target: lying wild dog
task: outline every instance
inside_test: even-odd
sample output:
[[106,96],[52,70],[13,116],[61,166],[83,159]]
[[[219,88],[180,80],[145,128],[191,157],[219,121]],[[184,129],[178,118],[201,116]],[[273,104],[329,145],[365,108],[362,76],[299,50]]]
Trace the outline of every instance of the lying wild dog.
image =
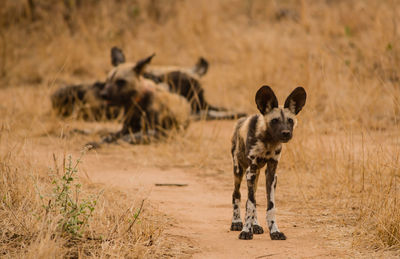
[[[193,117],[196,119],[204,118],[209,120],[218,119],[234,119],[245,116],[247,115],[243,113],[228,112],[225,108],[212,106],[205,100],[204,91],[200,83],[199,78],[207,73],[209,67],[208,63],[204,58],[200,58],[194,67],[190,68],[166,67],[157,68],[157,67],[148,69],[144,72],[143,76],[157,83],[166,83],[168,86],[170,91],[185,97],[190,103]],[[121,49],[114,47],[111,50],[112,65],[116,66],[125,62],[125,57]]]
[[100,93],[106,84],[102,82],[97,82],[89,84],[83,84],[71,85],[59,88],[51,96],[52,107],[56,114],[61,117],[68,117],[73,115],[77,118],[88,120],[115,119],[119,113],[119,109],[110,106],[100,97]]
[[[240,119],[236,125],[232,139],[232,147],[231,151],[233,160],[234,176],[234,191],[232,196],[233,212],[233,217],[231,227],[231,231],[241,231],[238,239],[253,239],[253,234],[262,234],[264,231],[257,221],[256,204],[255,196],[260,170],[267,164],[265,172],[266,178],[267,199],[268,203],[266,218],[270,234],[271,240],[285,240],[286,237],[278,228],[275,217],[275,192],[277,181],[276,171],[282,148],[282,143],[287,143],[292,137],[292,133],[297,123],[296,116],[301,110],[305,104],[306,100],[306,93],[303,87],[297,87],[287,98],[283,107],[278,107],[278,101],[272,89],[268,86],[263,86],[257,91],[255,99],[258,108],[261,113],[245,118]],[[248,188],[248,199],[246,205],[245,225],[243,225],[240,214],[240,202],[241,198],[240,187],[245,172]]]
[[[163,82],[162,77],[164,75],[171,72],[176,71],[186,74],[195,79],[198,79],[203,76],[208,72],[209,63],[204,57],[200,57],[195,65],[191,67],[166,66],[152,66],[144,71],[143,76],[156,82],[157,83]],[[123,52],[120,48],[116,47],[111,47],[111,63],[114,67],[126,62],[125,56]]]
[[101,95],[110,105],[124,108],[124,119],[122,129],[116,133],[111,134],[105,138],[99,143],[88,143],[94,147],[98,147],[101,143],[110,143],[122,139],[132,144],[136,144],[149,142],[153,138],[159,138],[165,136],[170,130],[181,130],[186,128],[189,124],[190,110],[190,105],[188,101],[180,95],[172,93],[168,91],[168,86],[164,84],[157,84],[150,80],[143,77],[144,68],[149,64],[154,55],[152,55],[134,64],[126,63],[121,63],[111,70],[106,80],[104,89],[101,91]]
[[[100,93],[103,89],[105,85],[105,82],[100,81],[90,84],[81,84],[64,86],[56,90],[51,96],[52,107],[58,116],[63,117],[68,117],[73,115],[78,118],[90,121],[93,120],[108,120],[117,118],[120,112],[118,107],[108,105],[106,101],[101,98]],[[164,74],[168,73],[173,76],[180,75],[180,79],[177,81],[188,82],[193,82],[207,73],[208,67],[208,62],[203,58],[199,58],[198,62],[192,68],[174,67],[155,67],[143,73],[143,76],[157,83],[160,83],[164,81]],[[122,51],[114,47],[111,51],[111,56],[113,67],[125,62],[126,61]],[[189,97],[187,98],[192,98],[194,96],[189,93],[182,93]],[[197,83],[192,83],[195,85],[199,85],[198,80]]]

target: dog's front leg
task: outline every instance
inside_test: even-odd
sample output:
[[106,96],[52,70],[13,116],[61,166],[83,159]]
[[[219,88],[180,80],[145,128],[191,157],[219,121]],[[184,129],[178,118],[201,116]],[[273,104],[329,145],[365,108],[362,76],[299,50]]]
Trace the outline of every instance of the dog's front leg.
[[111,143],[115,142],[122,136],[122,132],[120,130],[119,132],[113,133],[111,133],[106,136],[102,139],[100,143],[102,144],[105,143]]
[[246,175],[248,190],[248,199],[246,203],[246,209],[245,224],[239,236],[239,239],[244,239],[248,240],[253,238],[253,226],[254,220],[256,213],[255,187],[256,178],[257,176],[258,166],[252,161],[250,165],[247,169],[246,171]]
[[145,132],[129,133],[121,137],[121,141],[122,140],[130,144],[136,145],[141,144],[150,144],[153,139],[157,139],[159,135],[159,132],[155,130],[149,130]]
[[123,136],[124,132],[124,130],[120,130],[120,131],[113,133],[109,133],[107,136],[103,137],[101,141],[97,142],[90,142],[85,144],[85,148],[86,146],[89,150],[92,149],[96,149],[100,148],[103,144],[108,144],[112,143],[117,142],[117,140]]
[[267,222],[270,233],[271,240],[286,240],[286,236],[281,232],[279,231],[275,216],[275,193],[277,181],[276,170],[279,161],[270,158],[267,162],[267,167],[265,171],[266,177],[267,200],[268,204],[266,215]]
[[[264,232],[263,228],[262,228],[258,222],[257,216],[257,212],[256,211],[254,215],[253,228],[252,227],[253,234],[263,234]],[[260,175],[260,171],[258,168],[256,172],[256,177],[254,185],[254,194],[256,194],[257,190],[259,175]]]

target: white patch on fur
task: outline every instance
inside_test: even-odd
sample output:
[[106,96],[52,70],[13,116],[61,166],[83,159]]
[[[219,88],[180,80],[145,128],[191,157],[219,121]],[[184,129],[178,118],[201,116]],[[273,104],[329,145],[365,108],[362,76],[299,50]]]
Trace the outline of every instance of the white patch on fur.
[[249,166],[246,171],[246,180],[250,180],[252,177],[252,176],[256,175],[256,173],[252,173],[250,167],[251,166]]
[[260,133],[265,131],[266,129],[266,125],[264,116],[258,115],[258,122],[256,126],[256,135],[260,134]]
[[242,222],[241,218],[233,218],[232,221],[232,223],[241,223]]
[[271,188],[270,199],[267,203],[272,202],[273,204],[273,208],[269,210],[267,208],[266,217],[267,223],[270,230],[270,233],[279,232],[278,226],[277,226],[275,214],[276,214],[275,201],[275,189],[274,187],[277,179],[275,175],[273,182],[271,184]]
[[257,211],[255,210],[254,216],[253,225],[260,225],[258,222],[257,215]]
[[255,211],[256,208],[254,204],[249,200],[248,200],[246,204],[246,208],[245,223],[243,228],[242,231],[249,232],[252,228],[254,218],[252,220],[252,217],[254,217]]
[[249,153],[248,159],[249,158],[250,160],[250,156],[259,157],[265,157],[266,150],[265,147],[264,143],[260,142],[262,141],[257,141],[255,145],[253,145]]
[[276,210],[275,208],[268,211],[267,212],[267,217],[266,215],[268,227],[270,229],[270,233],[279,232],[280,232],[276,222],[276,216],[275,218]]
[[243,138],[241,139],[246,140],[248,131],[249,124],[250,120],[252,117],[253,116],[250,116],[246,118],[239,130],[239,134],[240,138]]
[[271,158],[272,158],[277,161],[279,161],[281,157],[282,151],[281,149],[281,152],[277,155],[275,154],[275,150],[270,153],[272,153]]

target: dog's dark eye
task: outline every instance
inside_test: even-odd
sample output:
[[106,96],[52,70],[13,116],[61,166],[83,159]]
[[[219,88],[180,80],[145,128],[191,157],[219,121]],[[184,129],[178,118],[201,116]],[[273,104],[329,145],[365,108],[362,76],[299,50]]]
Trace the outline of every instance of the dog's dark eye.
[[118,87],[122,87],[126,85],[126,80],[121,79],[117,79],[119,80],[115,80],[117,81],[115,82]]
[[289,118],[288,117],[288,121],[291,125],[292,124],[294,123],[293,119]]
[[277,124],[279,121],[279,119],[275,118],[271,120],[271,124]]

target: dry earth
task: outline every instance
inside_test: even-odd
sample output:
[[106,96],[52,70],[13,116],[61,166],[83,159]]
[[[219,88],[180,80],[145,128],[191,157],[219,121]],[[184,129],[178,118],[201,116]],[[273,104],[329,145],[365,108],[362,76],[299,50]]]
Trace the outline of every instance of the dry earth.
[[[141,199],[145,199],[145,204],[150,204],[165,215],[169,220],[170,224],[164,233],[164,238],[170,239],[174,245],[173,249],[179,252],[179,257],[208,258],[346,258],[355,256],[356,252],[351,249],[351,229],[347,228],[336,220],[341,212],[337,211],[338,215],[331,215],[327,208],[329,201],[307,199],[307,203],[301,202],[304,198],[298,192],[296,186],[295,175],[293,171],[278,170],[279,176],[277,203],[278,210],[277,217],[280,228],[289,238],[285,241],[271,241],[268,234],[256,235],[252,241],[238,240],[238,232],[229,231],[231,216],[232,171],[224,172],[218,169],[214,170],[207,169],[203,170],[189,165],[178,165],[166,166],[143,164],[135,158],[135,147],[126,145],[122,147],[113,145],[85,154],[81,168],[92,182],[101,183],[122,189]],[[54,150],[62,150],[52,144],[51,138],[39,138],[39,143],[36,154],[40,160],[50,161]],[[262,175],[257,195],[258,213],[261,224],[266,227],[265,216],[266,204],[264,179]],[[224,138],[229,142],[233,122],[207,122],[204,127],[209,131],[221,130],[220,136]],[[157,183],[187,184],[187,186],[156,186]],[[245,181],[242,185],[243,208],[247,193]],[[79,156],[79,147],[74,146],[72,150],[73,156]]]
[[[118,164],[126,166],[124,170],[116,170],[111,167],[93,166],[93,179],[127,188],[144,188],[148,194],[147,198],[152,202],[158,204],[160,210],[171,216],[175,219],[168,231],[168,235],[191,243],[195,249],[193,258],[319,258],[344,257],[343,253],[330,247],[324,237],[320,235],[321,227],[311,227],[303,221],[306,216],[300,212],[292,212],[289,206],[282,206],[279,211],[280,226],[289,237],[287,241],[271,241],[266,234],[255,236],[254,241],[242,241],[237,238],[239,232],[229,232],[231,208],[230,203],[231,189],[227,183],[221,183],[210,176],[206,179],[202,179],[181,168],[173,168],[166,170],[151,168],[135,169],[129,166],[129,159]],[[155,183],[182,183],[189,185],[186,187],[155,187]],[[259,208],[259,214],[263,214],[266,207],[262,201],[263,195],[261,191],[258,197],[260,201]],[[116,159],[108,157],[105,161],[111,161]],[[96,164],[96,158],[90,164]],[[262,220],[264,227],[266,220]]]

